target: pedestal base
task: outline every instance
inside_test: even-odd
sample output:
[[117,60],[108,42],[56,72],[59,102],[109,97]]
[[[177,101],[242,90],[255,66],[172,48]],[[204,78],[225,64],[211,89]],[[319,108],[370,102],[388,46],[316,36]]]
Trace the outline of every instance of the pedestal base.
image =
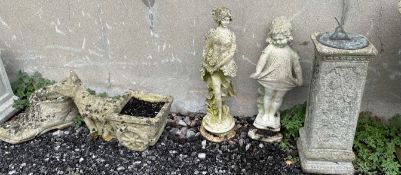
[[15,114],[15,113],[19,111],[13,107],[14,102],[15,101],[13,100],[18,98],[14,96],[15,97],[11,98],[4,103],[0,105],[0,123],[2,123],[6,121]]
[[251,139],[256,140],[257,140],[269,143],[278,142],[282,141],[283,135],[280,133],[278,133],[276,132],[271,135],[267,135],[259,134],[257,131],[259,130],[255,128],[251,128],[248,132],[248,135]]
[[256,117],[254,122],[253,125],[254,126],[259,129],[264,129],[273,131],[278,132],[279,132],[281,127],[280,120],[280,113],[278,112],[274,115],[276,116],[264,118],[263,115],[259,115],[259,113],[257,117]]
[[353,161],[343,161],[329,160],[309,159],[305,157],[305,154],[306,150],[303,146],[301,139],[297,139],[297,146],[300,159],[301,165],[303,172],[307,173],[328,174],[350,174],[350,175],[354,174],[354,168],[352,162]]
[[[311,36],[315,49],[312,76],[310,84],[307,106],[304,123],[304,127],[300,129],[300,136],[297,142],[298,152],[300,157],[302,169],[308,173],[335,174],[354,174],[354,169],[352,162],[355,158],[352,148],[366,80],[369,61],[376,57],[378,52],[372,43],[368,43],[367,47],[353,50],[335,48],[327,46],[318,41],[320,33],[315,33]],[[347,40],[344,44],[350,44]]]
[[223,142],[224,141],[228,140],[232,138],[236,135],[235,127],[228,131],[229,132],[218,134],[216,134],[208,132],[203,126],[202,124],[200,127],[200,132],[203,137],[208,140],[212,142],[219,143]]
[[208,131],[209,132],[215,134],[223,134],[228,132],[234,128],[235,126],[235,119],[231,116],[228,114],[224,114],[226,115],[221,117],[223,118],[220,120],[218,120],[216,116],[212,116],[211,114],[207,114],[202,120],[202,124],[201,122],[202,127]]

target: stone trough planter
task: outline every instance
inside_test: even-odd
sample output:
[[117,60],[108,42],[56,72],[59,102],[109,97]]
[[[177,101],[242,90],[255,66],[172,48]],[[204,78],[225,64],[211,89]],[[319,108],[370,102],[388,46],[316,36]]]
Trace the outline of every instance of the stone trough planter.
[[164,103],[160,110],[161,111],[155,111],[155,116],[153,117],[135,116],[123,114],[119,114],[121,113],[110,115],[107,119],[114,131],[113,135],[118,139],[120,143],[128,148],[128,149],[136,151],[143,151],[157,142],[165,127],[167,121],[167,117],[170,111],[171,106],[173,99],[171,96],[164,96],[156,94],[139,91],[130,90],[123,95],[125,101],[122,104],[122,109],[128,103],[130,99],[134,98],[142,101],[154,103]]
[[95,138],[101,136],[104,140],[109,141],[114,138],[117,138],[121,144],[134,151],[143,151],[149,146],[154,145],[157,141],[164,129],[173,99],[171,96],[165,96],[141,91],[129,90],[120,96],[113,97],[101,96],[91,93],[83,86],[81,81],[75,72],[71,71],[69,77],[56,85],[49,88],[49,90],[56,93],[72,99],[77,107],[80,114],[83,118],[86,125],[90,131],[91,135]]

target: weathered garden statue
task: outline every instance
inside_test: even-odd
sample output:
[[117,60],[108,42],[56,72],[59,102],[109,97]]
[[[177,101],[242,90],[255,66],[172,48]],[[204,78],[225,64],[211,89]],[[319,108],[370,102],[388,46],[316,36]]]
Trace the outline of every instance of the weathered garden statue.
[[284,95],[291,89],[297,86],[301,86],[303,82],[302,73],[298,54],[288,45],[293,39],[291,32],[293,27],[288,19],[282,16],[274,19],[270,28],[270,31],[266,40],[269,44],[262,52],[256,67],[256,72],[249,77],[255,79],[264,87],[259,88],[258,91],[261,96],[257,99],[258,111],[257,116],[253,124],[255,128],[251,129],[248,134],[251,138],[267,142],[281,141],[282,137],[280,133],[275,134],[257,131],[269,130],[275,132],[280,132],[280,115],[279,110],[283,100]]
[[79,112],[84,119],[85,124],[89,128],[90,132],[93,137],[102,136],[105,140],[109,141],[114,137],[111,133],[111,128],[106,122],[105,118],[109,115],[113,113],[117,113],[121,110],[123,106],[124,100],[121,96],[117,98],[107,98],[99,97],[90,93],[87,88],[83,86],[81,81],[78,77],[75,72],[71,72],[69,77],[65,80],[58,84],[50,88],[51,91],[56,92],[64,96],[71,98],[77,106]]
[[217,27],[210,29],[206,36],[206,43],[203,52],[203,60],[201,70],[201,79],[207,83],[208,91],[208,95],[206,100],[207,108],[207,115],[203,118],[200,130],[201,134],[207,139],[214,142],[220,142],[235,136],[234,126],[235,128],[235,121],[229,112],[229,107],[224,103],[227,98],[235,95],[231,79],[236,76],[237,66],[233,58],[236,48],[236,38],[234,33],[228,29],[228,25],[232,20],[231,12],[228,8],[220,7],[212,10],[213,20],[217,23]]
[[[114,138],[117,138],[121,144],[132,150],[139,151],[144,151],[147,147],[155,144],[159,138],[164,129],[170,109],[172,101],[172,97],[130,90],[124,93],[123,95],[115,97],[105,97],[92,94],[83,86],[81,81],[75,73],[71,72],[69,77],[60,83],[49,88],[52,91],[72,99],[77,107],[79,112],[84,119],[84,121],[90,132],[93,137],[101,136],[104,140],[109,141]],[[153,117],[133,116],[131,115],[121,114],[121,111],[132,98],[150,102],[162,102],[164,104],[160,111],[155,111],[158,113]]]
[[[101,136],[104,140],[109,141],[114,138],[117,138],[121,144],[132,150],[139,151],[144,151],[147,147],[155,144],[159,138],[163,131],[167,121],[167,117],[172,103],[172,97],[138,91],[130,90],[126,92],[121,96],[113,97],[105,97],[92,94],[83,86],[81,81],[75,73],[71,72],[69,77],[64,81],[45,87],[34,92],[31,96],[29,100],[31,104],[26,113],[21,113],[14,119],[0,125],[0,140],[15,144],[30,140],[48,131],[55,129],[62,129],[72,125],[79,112],[93,137]],[[132,113],[123,113],[122,110],[126,105],[128,109],[136,108],[136,106],[128,105],[133,98],[141,101],[161,104],[159,111],[155,111],[154,116],[136,116]]]
[[56,93],[49,91],[50,87],[57,86],[60,84],[55,84],[38,90],[32,93],[31,97],[29,99],[31,105],[26,112],[18,114],[14,119],[1,124],[0,125],[0,140],[2,140],[9,143],[16,144],[31,140],[38,136],[43,134],[50,130],[57,129],[62,129],[72,125],[74,121],[78,114],[77,110],[71,99],[60,95]]

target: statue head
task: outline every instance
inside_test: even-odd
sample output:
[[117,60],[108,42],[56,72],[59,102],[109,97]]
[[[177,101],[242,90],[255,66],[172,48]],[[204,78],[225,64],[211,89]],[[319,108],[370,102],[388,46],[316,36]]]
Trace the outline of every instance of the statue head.
[[76,73],[74,71],[70,71],[70,74],[68,78],[60,82],[53,85],[49,86],[49,91],[52,91],[64,96],[70,97],[74,97],[76,92],[78,89],[78,87],[82,86],[82,82],[81,81],[78,77]]
[[228,24],[232,21],[232,17],[231,12],[228,8],[224,7],[219,7],[212,10],[212,15],[214,20],[218,25],[223,27],[227,27]]
[[283,47],[287,45],[293,40],[292,33],[292,26],[290,22],[286,17],[282,16],[281,17],[275,18],[272,22],[271,26],[270,27],[270,31],[266,40],[266,42],[267,42],[274,45],[279,47]]

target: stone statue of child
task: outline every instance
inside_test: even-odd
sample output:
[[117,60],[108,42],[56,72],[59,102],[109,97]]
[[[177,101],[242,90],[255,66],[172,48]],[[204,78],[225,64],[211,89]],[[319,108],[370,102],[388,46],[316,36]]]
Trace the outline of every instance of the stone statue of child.
[[280,131],[280,117],[278,112],[285,94],[291,89],[296,86],[301,86],[303,82],[302,73],[298,54],[288,45],[293,39],[291,32],[292,30],[292,26],[289,20],[284,17],[278,17],[273,20],[266,40],[269,44],[262,52],[256,67],[256,72],[249,77],[255,79],[264,87],[259,89],[259,93],[262,95],[258,100],[258,114],[253,124],[258,129],[268,129],[276,132]]

